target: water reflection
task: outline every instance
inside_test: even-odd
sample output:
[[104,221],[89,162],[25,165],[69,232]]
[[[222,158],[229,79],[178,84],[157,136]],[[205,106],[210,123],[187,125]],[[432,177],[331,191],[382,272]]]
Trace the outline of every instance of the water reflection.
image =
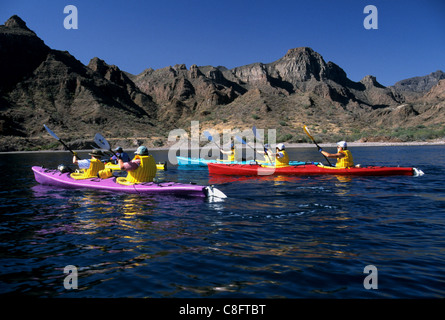
[[[444,297],[443,283],[444,257],[444,204],[443,189],[444,159],[437,153],[421,159],[428,171],[433,172],[418,179],[410,177],[278,176],[251,177],[209,176],[207,171],[168,170],[163,174],[170,180],[208,184],[209,180],[230,197],[221,202],[213,202],[204,198],[129,195],[80,190],[61,189],[37,185],[29,167],[37,162],[49,164],[44,157],[17,156],[18,163],[25,164],[19,171],[3,170],[8,178],[3,180],[1,211],[1,238],[4,248],[0,286],[5,293],[40,296],[87,297],[156,297],[193,298],[197,297],[304,298],[350,298],[365,297],[414,298]],[[384,272],[386,285],[371,293],[363,289],[363,268],[364,264],[376,264]],[[79,289],[68,291],[63,288],[63,269],[68,263],[79,267]],[[362,149],[362,153],[372,155],[381,153]],[[411,166],[416,159],[406,158]],[[398,155],[388,161],[393,165]],[[63,162],[55,159],[53,165]]]
[[209,184],[221,184],[238,182],[245,181],[269,181],[276,182],[277,186],[281,182],[297,182],[302,180],[302,178],[298,176],[286,175],[279,175],[257,176],[239,176],[221,175],[217,175],[209,174]]

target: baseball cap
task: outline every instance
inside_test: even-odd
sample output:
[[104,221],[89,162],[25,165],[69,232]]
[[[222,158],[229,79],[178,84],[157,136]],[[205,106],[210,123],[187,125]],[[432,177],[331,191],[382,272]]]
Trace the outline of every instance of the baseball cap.
[[135,154],[142,155],[148,155],[148,150],[145,146],[141,146],[136,150]]

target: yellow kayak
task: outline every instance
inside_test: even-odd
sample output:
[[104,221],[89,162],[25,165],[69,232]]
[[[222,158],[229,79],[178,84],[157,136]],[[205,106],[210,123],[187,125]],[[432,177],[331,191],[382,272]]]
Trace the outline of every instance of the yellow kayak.
[[[114,171],[120,171],[120,168],[118,164],[114,164],[110,162],[109,162],[105,164],[105,168],[109,169],[108,168],[113,170]],[[157,170],[167,170],[167,163],[165,162],[163,163],[158,163],[156,164]]]

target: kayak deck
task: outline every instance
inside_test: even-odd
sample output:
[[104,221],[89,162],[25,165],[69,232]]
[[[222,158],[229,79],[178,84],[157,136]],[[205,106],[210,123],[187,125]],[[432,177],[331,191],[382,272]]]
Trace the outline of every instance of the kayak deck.
[[147,182],[131,185],[123,185],[116,183],[116,178],[101,179],[97,178],[78,180],[71,178],[69,173],[61,173],[57,170],[52,170],[33,165],[32,169],[34,173],[36,181],[44,185],[50,185],[65,188],[71,188],[75,189],[84,188],[120,192],[150,194],[170,194],[183,195],[204,196],[208,196],[220,191],[215,188],[191,184],[186,184],[174,182],[164,182],[160,183],[152,182]]
[[[108,168],[113,170],[114,171],[121,171],[120,166],[118,164],[114,164],[110,162],[109,162],[105,164],[105,168]],[[156,163],[157,170],[162,170],[166,171],[167,169],[167,162],[161,163],[162,162],[157,162],[159,163]]]
[[[255,161],[251,160],[245,161],[232,161],[221,159],[213,159],[195,158],[176,156],[177,160],[177,164],[180,166],[194,166],[207,167],[208,162],[209,163],[228,164],[247,164],[247,165]],[[298,165],[305,164],[305,162],[295,161],[289,161],[290,165]],[[257,160],[255,160],[257,163],[265,165],[269,165],[270,163],[269,161]]]
[[263,166],[256,164],[241,165],[235,164],[222,164],[208,163],[209,174],[230,175],[255,175],[259,176],[272,175],[323,175],[327,174],[336,175],[378,176],[401,175],[414,175],[417,169],[409,167],[393,167],[375,166],[343,168],[328,167],[320,165],[308,164],[294,166],[280,167]]

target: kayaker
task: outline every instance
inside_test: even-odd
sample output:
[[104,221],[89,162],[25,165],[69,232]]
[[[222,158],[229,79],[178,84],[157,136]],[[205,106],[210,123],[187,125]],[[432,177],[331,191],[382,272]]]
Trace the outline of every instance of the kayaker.
[[114,150],[116,155],[113,155],[110,159],[113,163],[117,163],[118,162],[118,158],[119,156],[122,158],[123,162],[128,162],[131,160],[129,156],[126,152],[124,152],[122,147],[119,146]]
[[283,143],[279,143],[276,147],[275,160],[275,167],[282,167],[289,166],[289,157],[285,149],[285,145]]
[[335,158],[337,159],[336,166],[338,168],[343,168],[354,167],[353,158],[351,152],[347,149],[347,145],[346,141],[341,141],[337,143],[337,153],[333,154],[323,151],[321,147],[319,148],[319,152],[320,152],[325,156],[331,158]]
[[264,147],[264,151],[259,150],[255,151],[260,154],[264,155],[266,161],[273,165],[274,159],[274,154],[272,151],[272,149],[269,144],[265,144]]
[[88,154],[91,155],[91,159],[78,160],[77,153],[74,153],[73,159],[73,163],[79,166],[79,170],[80,169],[84,171],[80,174],[75,175],[77,179],[84,179],[88,178],[97,177],[98,171],[105,169],[105,164],[101,161],[101,157],[105,155],[103,153],[101,150],[95,149]]
[[154,160],[153,156],[148,153],[148,149],[144,146],[141,146],[136,150],[134,159],[128,162],[123,161],[122,157],[118,157],[118,163],[121,170],[129,172],[126,177],[121,177],[117,178],[117,182],[123,184],[131,184],[145,182],[152,182],[156,174],[157,169],[155,160]]
[[235,145],[232,141],[231,145],[231,149],[230,151],[226,151],[221,149],[221,152],[228,155],[227,158],[228,161],[232,162],[236,161],[235,153],[236,153],[235,149]]

